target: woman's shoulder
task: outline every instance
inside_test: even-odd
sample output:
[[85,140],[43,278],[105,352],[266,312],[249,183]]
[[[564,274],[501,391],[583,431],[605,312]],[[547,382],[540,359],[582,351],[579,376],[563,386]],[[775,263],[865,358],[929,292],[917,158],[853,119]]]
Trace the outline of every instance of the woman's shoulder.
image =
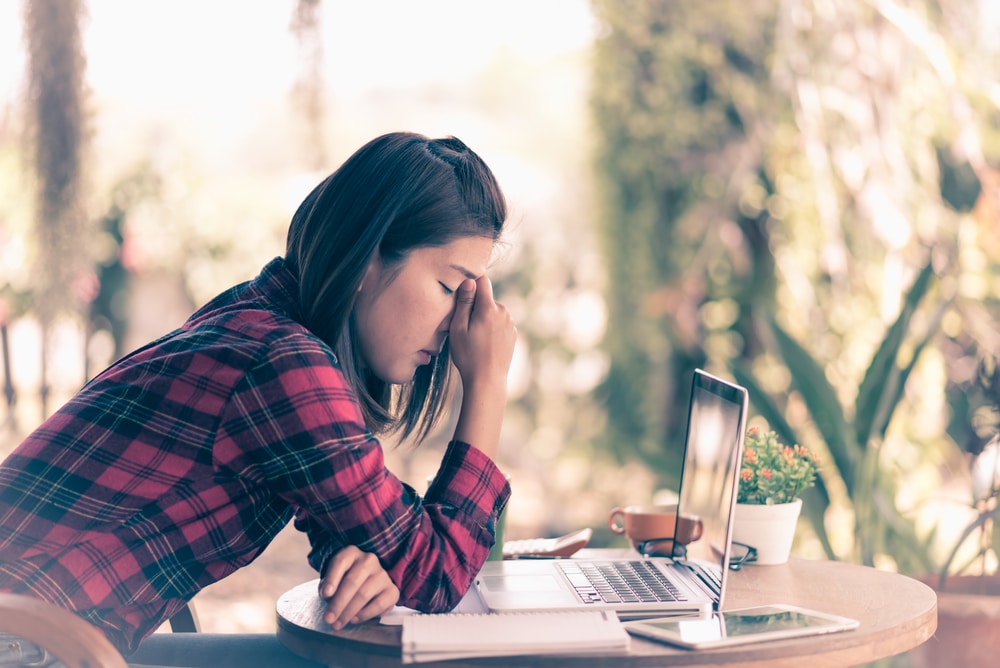
[[214,322],[205,322],[204,326],[220,328],[225,331],[223,338],[228,346],[253,348],[259,362],[275,362],[287,358],[299,359],[298,364],[306,366],[338,366],[336,356],[330,346],[302,324],[282,313],[263,308],[247,308],[224,315]]
[[252,329],[263,327],[265,331],[277,327],[299,328],[305,329],[301,322],[297,300],[297,281],[281,258],[276,258],[267,265],[255,279],[240,283],[220,293],[191,315],[184,326],[190,328],[220,325],[231,329],[243,327]]

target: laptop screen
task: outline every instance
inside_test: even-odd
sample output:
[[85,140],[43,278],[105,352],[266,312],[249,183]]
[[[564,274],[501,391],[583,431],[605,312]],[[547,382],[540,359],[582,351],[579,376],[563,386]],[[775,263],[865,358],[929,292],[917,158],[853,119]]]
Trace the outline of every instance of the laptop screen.
[[680,484],[679,509],[683,515],[695,515],[704,523],[701,538],[687,545],[686,558],[718,565],[724,582],[728,572],[730,531],[734,510],[748,405],[746,389],[715,377],[699,369],[695,371],[690,402],[689,418]]

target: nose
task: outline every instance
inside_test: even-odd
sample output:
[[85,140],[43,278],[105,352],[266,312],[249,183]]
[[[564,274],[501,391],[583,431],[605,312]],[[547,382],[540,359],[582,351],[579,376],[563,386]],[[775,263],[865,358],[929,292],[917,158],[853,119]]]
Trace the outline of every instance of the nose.
[[437,329],[438,332],[442,334],[442,336],[447,336],[449,332],[450,324],[454,314],[454,309],[452,309],[444,316]]

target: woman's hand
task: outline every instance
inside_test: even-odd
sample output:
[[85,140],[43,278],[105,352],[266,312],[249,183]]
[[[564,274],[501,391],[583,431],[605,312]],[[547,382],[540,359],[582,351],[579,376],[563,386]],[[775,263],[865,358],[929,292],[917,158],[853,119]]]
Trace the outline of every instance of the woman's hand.
[[517,338],[517,331],[506,308],[494,300],[491,281],[485,275],[474,281],[468,278],[459,287],[456,306],[449,328],[449,342],[452,359],[462,378],[463,394],[462,405],[455,433],[455,439],[469,443],[496,460],[500,432],[506,400],[506,380]]
[[334,629],[339,630],[349,623],[359,623],[379,616],[394,608],[401,594],[374,554],[365,552],[354,546],[347,546],[335,554],[329,563],[325,575],[320,584],[319,595],[328,602],[322,619]]
[[491,281],[485,274],[476,280],[467,279],[460,284],[455,308],[449,328],[449,336],[451,356],[462,378],[464,385],[474,385],[481,381],[501,381],[505,384],[517,337],[517,331],[505,306],[495,301]]

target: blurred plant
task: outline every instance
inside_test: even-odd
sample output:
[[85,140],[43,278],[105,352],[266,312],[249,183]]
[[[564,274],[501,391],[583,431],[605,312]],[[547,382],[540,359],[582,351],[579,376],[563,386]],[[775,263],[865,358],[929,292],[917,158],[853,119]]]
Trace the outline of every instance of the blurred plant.
[[798,498],[800,494],[814,485],[821,462],[817,454],[800,445],[789,446],[782,442],[773,430],[765,431],[754,427],[748,430],[743,453],[737,499],[739,503],[766,505],[789,503]]
[[[912,332],[916,327],[914,316],[931,290],[935,269],[932,260],[920,271],[905,297],[900,314],[887,331],[870,362],[857,391],[854,406],[850,410],[842,404],[821,363],[772,318],[767,322],[777,353],[791,372],[791,380],[828,452],[833,465],[824,469],[824,474],[838,478],[854,512],[858,555],[863,564],[874,565],[875,554],[891,554],[905,570],[934,571],[928,543],[919,539],[912,520],[900,512],[896,503],[896,483],[880,465],[880,452],[890,423],[902,402],[906,382],[925,349],[936,334],[949,300],[942,298],[935,304],[923,330]],[[738,364],[733,370],[735,377],[749,389],[751,401],[783,441],[790,443],[807,443],[788,422],[784,412],[748,367]],[[830,558],[837,558],[824,525],[824,516],[831,503],[826,483],[820,478],[804,507],[818,538]],[[909,357],[900,364],[905,346]]]
[[[985,395],[992,413],[990,424],[984,426],[993,433],[984,446],[970,448],[970,487],[971,505],[975,512],[973,519],[965,526],[942,565],[939,574],[939,589],[944,590],[948,575],[966,573],[978,563],[980,574],[996,572],[1000,556],[1000,533],[995,531],[995,523],[1000,514],[1000,414],[1000,366],[996,357],[986,356],[980,362],[978,373],[979,390]],[[970,541],[974,547],[973,554],[956,566],[958,558]]]

